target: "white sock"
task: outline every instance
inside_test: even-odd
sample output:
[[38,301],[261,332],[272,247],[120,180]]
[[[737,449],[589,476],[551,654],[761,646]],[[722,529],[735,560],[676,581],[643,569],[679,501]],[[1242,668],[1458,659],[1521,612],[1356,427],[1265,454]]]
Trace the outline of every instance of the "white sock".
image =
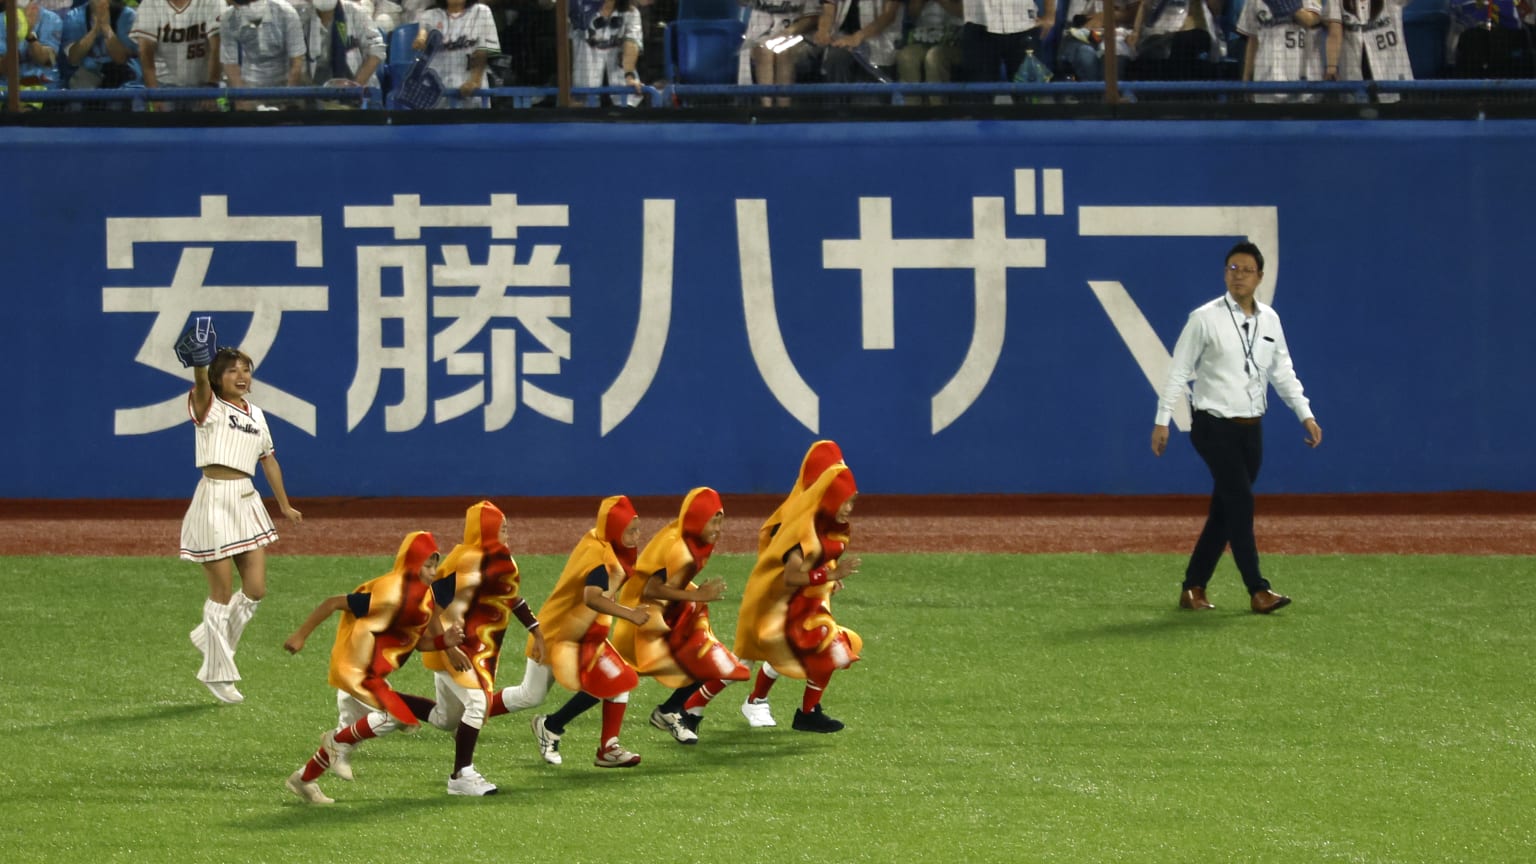
[[205,639],[204,660],[197,674],[199,680],[205,682],[233,682],[242,679],[234,662],[234,652],[229,645],[227,634],[230,611],[230,606],[216,603],[210,599],[205,601],[203,622],[202,627]]

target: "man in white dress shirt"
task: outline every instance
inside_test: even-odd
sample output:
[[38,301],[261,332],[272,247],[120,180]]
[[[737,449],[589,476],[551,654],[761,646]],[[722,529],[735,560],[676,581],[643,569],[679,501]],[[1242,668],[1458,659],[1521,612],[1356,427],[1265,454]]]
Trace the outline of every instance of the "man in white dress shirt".
[[1169,422],[1177,402],[1186,397],[1188,383],[1193,379],[1191,442],[1212,473],[1214,484],[1208,517],[1188,564],[1179,603],[1181,608],[1196,610],[1215,608],[1206,597],[1205,589],[1225,548],[1229,545],[1249,595],[1253,611],[1264,615],[1291,603],[1290,598],[1275,592],[1261,574],[1253,529],[1254,501],[1252,486],[1262,462],[1262,417],[1270,384],[1301,421],[1307,432],[1305,443],[1316,448],[1323,434],[1313,415],[1291,359],[1279,317],[1271,307],[1255,300],[1255,292],[1263,277],[1263,255],[1253,243],[1242,242],[1230,249],[1225,261],[1226,294],[1193,310],[1176,344],[1167,381],[1161,392],[1151,440],[1153,454],[1161,457],[1169,440]]

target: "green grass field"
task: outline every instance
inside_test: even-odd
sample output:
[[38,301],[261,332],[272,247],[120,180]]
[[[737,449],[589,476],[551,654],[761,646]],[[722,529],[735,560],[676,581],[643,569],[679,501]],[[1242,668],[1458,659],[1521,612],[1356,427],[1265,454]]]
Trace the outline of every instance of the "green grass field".
[[[623,740],[646,760],[631,771],[592,768],[597,711],[571,724],[559,769],[539,762],[524,713],[491,721],[482,736],[476,765],[502,792],[481,800],[446,796],[452,738],[431,728],[367,743],[355,757],[357,782],[320,781],[337,805],[306,807],[282,787],[336,717],[324,674],[334,625],[322,626],[301,656],[286,656],[280,642],[317,601],[387,569],[384,558],[272,558],[270,594],[240,647],[245,705],[219,707],[194,679],[197,655],[186,638],[200,608],[204,582],[197,567],[161,559],[0,558],[7,659],[0,677],[4,755],[0,839],[5,861],[348,861],[739,862],[1524,862],[1536,860],[1536,704],[1531,700],[1535,558],[1268,556],[1267,575],[1297,603],[1272,617],[1253,616],[1228,562],[1212,585],[1213,613],[1174,610],[1182,558],[1148,555],[871,555],[837,600],[838,618],[865,636],[864,661],[835,677],[823,704],[849,728],[826,737],[788,729],[802,686],[786,678],[772,695],[779,728],[750,730],[738,711],[746,686],[734,684],[708,711],[699,746],[682,748],[645,721],[664,691],[648,680],[635,693]],[[718,555],[709,568],[733,588],[714,616],[728,644],[749,559]],[[559,559],[524,556],[524,591],[537,606],[552,585]],[[430,676],[414,661],[394,677],[399,690],[430,694]],[[521,656],[506,664],[508,678],[521,676]]]

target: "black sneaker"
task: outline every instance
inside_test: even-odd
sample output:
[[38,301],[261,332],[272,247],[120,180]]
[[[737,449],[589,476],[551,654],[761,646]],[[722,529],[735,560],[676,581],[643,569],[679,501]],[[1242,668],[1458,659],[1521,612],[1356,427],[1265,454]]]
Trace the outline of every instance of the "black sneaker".
[[799,731],[822,733],[834,733],[840,731],[845,727],[843,723],[825,714],[819,704],[810,713],[797,709],[793,718],[792,728]]
[[703,715],[696,715],[684,711],[681,716],[681,723],[696,735],[703,719]]

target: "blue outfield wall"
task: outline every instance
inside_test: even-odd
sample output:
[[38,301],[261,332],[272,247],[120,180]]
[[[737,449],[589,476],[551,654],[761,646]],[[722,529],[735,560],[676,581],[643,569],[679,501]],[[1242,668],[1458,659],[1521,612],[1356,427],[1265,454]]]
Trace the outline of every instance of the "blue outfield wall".
[[1222,291],[1222,254],[1246,235],[1269,255],[1264,294],[1277,308],[1327,440],[1308,452],[1299,425],[1272,393],[1263,492],[1536,490],[1530,371],[1536,367],[1536,315],[1528,294],[1533,122],[1060,122],[771,125],[597,124],[167,130],[0,129],[7,160],[5,369],[4,497],[186,497],[197,479],[183,400],[188,378],[170,347],[193,313],[213,313],[223,343],[239,343],[259,361],[254,400],[267,411],[292,495],[532,495],[671,494],[704,483],[728,492],[783,491],[809,441],[838,439],[868,493],[1194,493],[1208,482],[1183,433],[1161,461],[1148,452],[1155,388],[1187,311]]

